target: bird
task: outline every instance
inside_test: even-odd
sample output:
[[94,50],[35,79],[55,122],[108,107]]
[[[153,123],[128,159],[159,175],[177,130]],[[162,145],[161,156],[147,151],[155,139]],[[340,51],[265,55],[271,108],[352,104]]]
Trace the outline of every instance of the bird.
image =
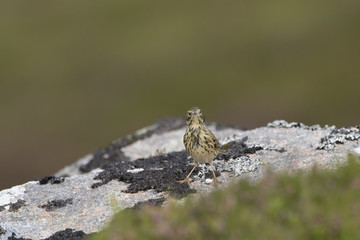
[[219,142],[215,136],[207,127],[204,121],[200,108],[196,107],[192,107],[187,113],[186,120],[187,127],[183,138],[183,142],[186,150],[192,158],[194,162],[194,166],[190,172],[185,179],[177,182],[182,184],[186,182],[191,185],[189,178],[194,170],[198,165],[200,163],[209,163],[213,174],[213,181],[209,184],[216,183],[220,183],[215,174],[212,164],[213,159],[217,156],[219,152],[224,152],[221,148]]

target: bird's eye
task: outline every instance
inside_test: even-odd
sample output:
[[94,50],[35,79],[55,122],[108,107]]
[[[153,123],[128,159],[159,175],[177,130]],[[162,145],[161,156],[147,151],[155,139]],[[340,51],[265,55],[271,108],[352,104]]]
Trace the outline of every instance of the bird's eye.
[[190,117],[191,116],[191,112],[189,112],[186,114]]

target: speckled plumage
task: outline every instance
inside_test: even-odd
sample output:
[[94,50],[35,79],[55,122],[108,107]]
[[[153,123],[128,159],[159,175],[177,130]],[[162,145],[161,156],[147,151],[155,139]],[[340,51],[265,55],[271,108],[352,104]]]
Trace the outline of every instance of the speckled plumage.
[[188,179],[193,171],[199,163],[209,163],[213,172],[214,180],[213,182],[219,182],[217,179],[213,170],[212,163],[213,160],[221,150],[220,145],[218,141],[212,132],[208,129],[203,120],[202,114],[200,109],[196,107],[192,107],[188,112],[186,121],[188,126],[187,127],[183,140],[186,149],[190,156],[193,158],[195,166],[184,180],[178,182],[182,183],[186,182],[191,183]]

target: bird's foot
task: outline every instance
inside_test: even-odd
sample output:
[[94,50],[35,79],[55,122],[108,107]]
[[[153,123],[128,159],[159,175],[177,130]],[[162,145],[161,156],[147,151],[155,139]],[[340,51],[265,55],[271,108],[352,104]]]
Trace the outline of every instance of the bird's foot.
[[210,185],[214,183],[221,183],[221,181],[219,181],[216,177],[212,179],[214,180],[208,184]]
[[183,179],[185,180],[176,181],[181,184],[182,184],[186,182],[191,186],[191,183],[189,179],[187,178]]

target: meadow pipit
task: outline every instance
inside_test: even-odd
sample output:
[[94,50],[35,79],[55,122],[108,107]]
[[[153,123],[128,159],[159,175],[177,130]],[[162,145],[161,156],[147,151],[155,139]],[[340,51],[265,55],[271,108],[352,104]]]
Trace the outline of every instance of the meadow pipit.
[[194,170],[198,165],[200,163],[209,163],[214,177],[213,182],[221,183],[217,179],[213,169],[212,162],[219,152],[223,152],[217,139],[214,135],[206,126],[204,122],[202,114],[200,108],[194,107],[188,111],[186,120],[187,128],[183,140],[185,147],[187,151],[194,161],[194,167],[186,177],[184,180],[179,181],[177,182],[182,183],[186,182],[190,185],[189,178]]

